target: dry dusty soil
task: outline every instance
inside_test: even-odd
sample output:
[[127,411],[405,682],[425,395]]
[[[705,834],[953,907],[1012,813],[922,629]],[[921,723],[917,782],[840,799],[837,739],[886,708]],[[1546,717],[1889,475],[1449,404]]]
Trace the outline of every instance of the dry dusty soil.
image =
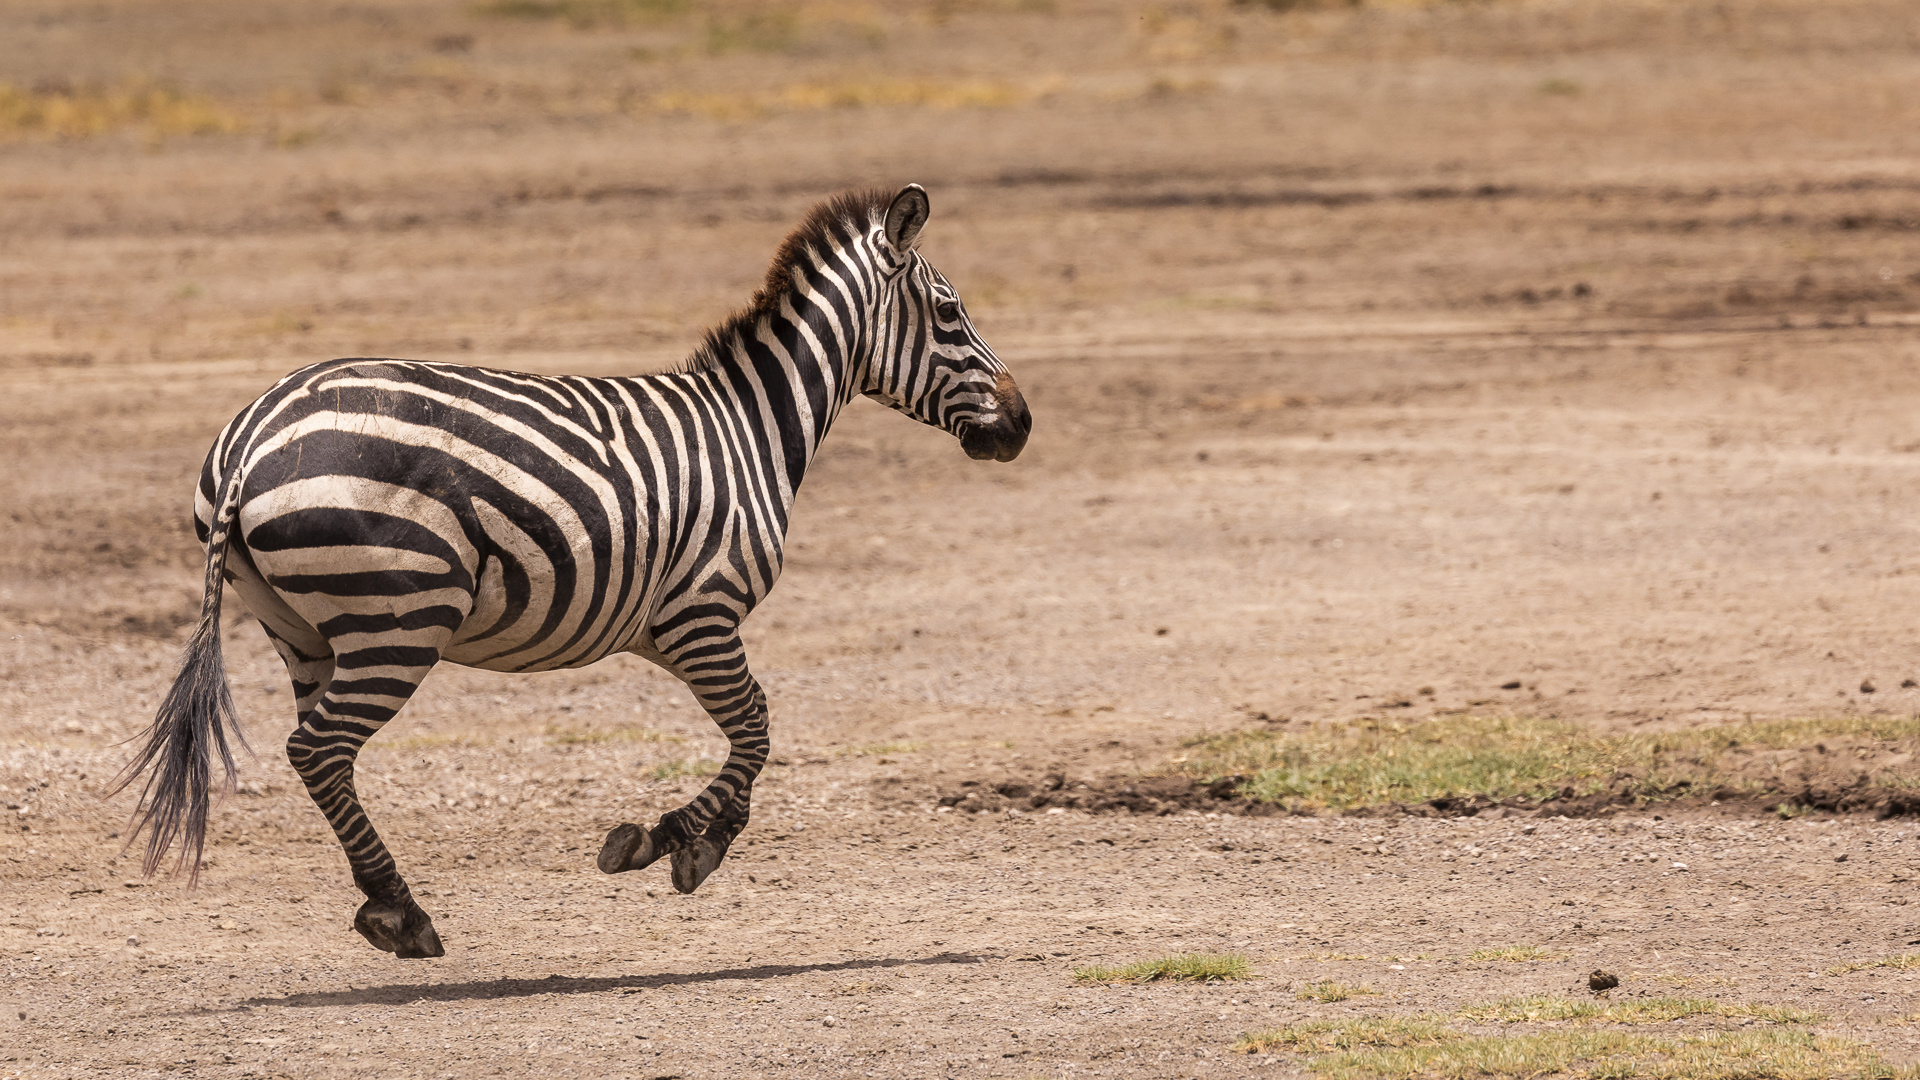
[[[1920,506],[1920,13],[1908,2],[1510,0],[1354,5],[955,0],[899,4],[133,2],[8,1],[0,19],[0,1077],[993,1076],[1301,1076],[1306,1056],[1231,1052],[1241,1032],[1309,1018],[1442,1012],[1519,993],[1581,993],[1592,968],[1620,974],[1616,998],[1666,994],[1799,1006],[1898,1065],[1920,1059],[1913,970],[1829,968],[1918,950],[1920,833],[1912,819],[1650,805],[1598,816],[1234,816],[1199,806],[953,810],[942,798],[1056,774],[1065,791],[1115,791],[1165,770],[1193,735],[1374,717],[1544,716],[1611,731],[1919,711]],[[190,489],[212,435],[281,373],[332,355],[398,355],[546,371],[637,372],[672,362],[750,289],[789,223],[827,192],[910,181],[933,193],[926,247],[1026,389],[1037,430],[1014,464],[969,463],[950,440],[862,402],[844,417],[800,498],[784,580],[747,629],[775,714],[776,755],[732,859],[693,897],[673,893],[663,867],[609,879],[591,865],[603,833],[687,799],[722,743],[677,684],[632,658],[539,677],[442,670],[362,758],[361,792],[449,947],[445,959],[406,963],[369,949],[348,924],[357,902],[336,845],[280,754],[291,696],[262,634],[229,604],[230,677],[257,754],[218,813],[200,887],[142,878],[119,850],[132,796],[103,793],[166,688],[199,596]],[[1077,985],[1073,968],[1191,951],[1244,953],[1258,978],[1214,985]],[[1322,978],[1377,991],[1331,1004],[1295,994]],[[1541,946],[1545,960],[1470,961],[1501,946]],[[1698,1017],[1663,1027],[1693,1035],[1742,1021]]]

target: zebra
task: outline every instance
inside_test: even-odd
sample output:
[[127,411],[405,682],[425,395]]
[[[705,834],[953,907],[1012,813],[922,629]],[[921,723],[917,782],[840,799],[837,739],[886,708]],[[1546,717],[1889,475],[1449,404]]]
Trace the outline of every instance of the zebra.
[[179,673],[114,791],[147,773],[127,845],[147,833],[143,869],[152,876],[174,844],[196,883],[203,855],[215,754],[231,792],[236,768],[228,734],[245,747],[223,665],[219,627],[223,583],[231,583],[286,664],[298,713],[286,754],[338,838],[364,901],[353,925],[374,947],[406,959],[444,956],[439,937],[362,808],[353,780],[356,755],[440,662],[511,673],[581,667],[620,652],[642,656],[680,679],[731,743],[726,763],[697,796],[648,827],[623,822],[608,833],[596,864],[606,874],[637,870],[668,856],[674,888],[690,894],[714,871],[748,820],[751,788],[769,755],[768,701],[749,669],[738,627],[775,584],[796,490],[835,418],[859,394],[954,435],[970,458],[1012,461],[1031,432],[1031,414],[1009,371],[980,336],[954,288],[915,247],[931,210],[925,189],[911,184],[898,192],[852,191],[818,204],[783,242],[749,305],[707,333],[688,360],[666,373],[616,378],[545,376],[441,363],[377,358],[334,359],[293,372],[239,413],[218,436],[200,473],[193,513],[206,556],[202,607]]

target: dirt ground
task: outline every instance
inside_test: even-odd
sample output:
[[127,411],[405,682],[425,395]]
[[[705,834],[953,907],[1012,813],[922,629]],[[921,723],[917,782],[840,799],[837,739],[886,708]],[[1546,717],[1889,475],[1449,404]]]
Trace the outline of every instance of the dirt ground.
[[[1465,713],[1558,717],[1604,729],[1918,711],[1920,534],[1920,15],[1907,3],[1506,1],[1348,6],[987,0],[852,4],[134,2],[0,5],[0,486],[0,1076],[1185,1076],[1302,1075],[1303,1057],[1230,1053],[1240,1032],[1305,1018],[1445,1011],[1518,993],[1577,992],[1595,967],[1622,975],[1621,995],[1679,994],[1807,1007],[1897,1064],[1920,1059],[1913,971],[1827,969],[1916,949],[1914,821],[1648,809],[1600,817],[1243,817],[1202,812],[954,811],[943,795],[1048,775],[1097,788],[1164,771],[1186,738],[1248,726]],[[361,760],[362,795],[448,945],[444,960],[397,962],[350,931],[354,894],[336,845],[280,754],[291,695],[264,637],[230,604],[229,675],[258,754],[217,816],[202,886],[141,878],[117,852],[132,797],[100,795],[164,692],[199,597],[190,488],[212,435],[278,375],[332,355],[402,355],[553,372],[632,373],[671,363],[753,286],[787,225],[827,192],[921,181],[935,208],[925,245],[1023,385],[1037,422],[1026,454],[997,467],[864,401],[845,415],[799,499],[785,576],[746,634],[774,707],[776,755],[732,859],[692,898],[673,893],[663,868],[606,878],[591,863],[606,829],[677,806],[723,744],[678,685],[635,659],[531,677],[442,668]],[[1189,951],[1244,952],[1259,978],[1207,987],[1076,985],[1072,968]],[[1378,993],[1323,1005],[1294,992],[1327,977]],[[1475,949],[1541,945],[1550,960],[1476,963]]]

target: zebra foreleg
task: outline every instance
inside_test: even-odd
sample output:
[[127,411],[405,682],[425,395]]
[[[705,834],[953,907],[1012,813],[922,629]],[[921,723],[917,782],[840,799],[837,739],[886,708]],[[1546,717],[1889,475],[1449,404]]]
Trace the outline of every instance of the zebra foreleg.
[[363,744],[399,711],[434,663],[388,663],[404,652],[409,660],[426,659],[421,653],[437,654],[437,649],[385,647],[338,655],[332,678],[287,742],[288,757],[341,842],[355,882],[367,899],[355,915],[353,927],[375,947],[404,959],[439,957],[445,953],[429,915],[415,902],[393,858],[365,814],[354,785],[354,762]]
[[678,892],[691,893],[721,864],[730,846],[749,821],[751,788],[768,757],[768,711],[761,687],[744,668],[744,658],[736,651],[734,664],[690,665],[686,671],[674,669],[688,684],[730,741],[730,755],[717,776],[692,802],[663,816],[652,831],[628,822],[609,832],[597,863],[604,873],[641,869],[663,856],[672,856],[672,881]]
[[743,671],[742,681],[714,699],[702,698],[702,703],[730,741],[730,753],[726,764],[694,803],[709,814],[705,829],[686,847],[674,851],[672,858],[672,881],[678,891],[691,894],[722,862],[731,844],[749,822],[751,787],[763,768],[770,750],[768,710],[763,691],[755,679]]

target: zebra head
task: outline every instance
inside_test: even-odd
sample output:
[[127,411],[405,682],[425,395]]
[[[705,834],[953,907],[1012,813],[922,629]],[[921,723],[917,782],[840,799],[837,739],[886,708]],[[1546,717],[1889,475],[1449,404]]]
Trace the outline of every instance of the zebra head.
[[919,185],[909,185],[893,197],[876,242],[882,268],[875,349],[862,393],[896,410],[956,436],[970,458],[1012,461],[1023,449],[1031,428],[1031,413],[1010,373],[975,329],[953,285],[913,248],[930,212],[927,194]]

